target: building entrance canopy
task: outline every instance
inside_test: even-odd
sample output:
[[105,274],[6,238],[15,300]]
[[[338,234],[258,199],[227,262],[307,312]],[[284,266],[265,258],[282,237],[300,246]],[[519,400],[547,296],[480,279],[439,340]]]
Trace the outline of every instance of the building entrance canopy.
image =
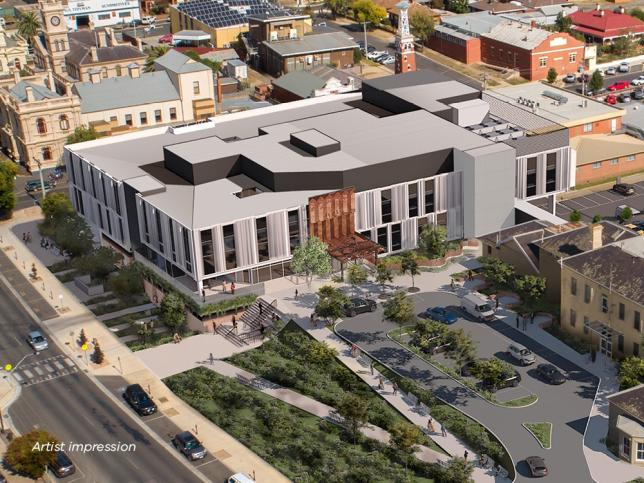
[[376,258],[378,253],[384,252],[384,248],[373,241],[357,233],[338,239],[333,239],[328,242],[328,249],[330,256],[342,263],[360,259],[367,259],[375,263]]

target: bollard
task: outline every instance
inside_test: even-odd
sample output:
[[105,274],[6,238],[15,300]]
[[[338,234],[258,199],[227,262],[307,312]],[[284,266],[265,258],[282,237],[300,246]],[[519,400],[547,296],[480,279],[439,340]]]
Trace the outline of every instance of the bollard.
[[53,290],[50,290],[50,299],[54,300],[53,299]]

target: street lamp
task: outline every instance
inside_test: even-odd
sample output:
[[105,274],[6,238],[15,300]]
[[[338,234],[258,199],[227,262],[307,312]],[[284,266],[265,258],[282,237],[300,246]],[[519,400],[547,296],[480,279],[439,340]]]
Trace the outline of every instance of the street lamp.
[[40,160],[35,157],[33,159],[36,164],[37,164],[39,171],[39,175],[41,186],[42,194],[42,198],[44,199],[46,195],[46,191],[44,181],[42,170],[42,165]]

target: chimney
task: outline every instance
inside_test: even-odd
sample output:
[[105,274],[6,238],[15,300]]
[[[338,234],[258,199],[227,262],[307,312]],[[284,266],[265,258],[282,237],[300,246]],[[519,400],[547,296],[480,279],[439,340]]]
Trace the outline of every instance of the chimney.
[[48,86],[50,90],[55,91],[55,86],[53,74],[51,70],[49,70],[51,69],[47,70],[47,74]]
[[13,72],[14,82],[15,84],[19,83],[21,79],[20,72],[18,69],[15,69]]
[[136,46],[139,51],[143,53],[144,51],[143,43],[141,39],[140,38],[136,38]]
[[104,30],[106,42],[106,46],[113,46],[115,45],[113,29],[110,27],[106,27]]
[[603,244],[603,225],[599,223],[590,224],[589,228],[591,232],[591,249],[594,250],[601,248]]
[[68,97],[72,97],[73,92],[72,91],[72,84],[70,83],[65,83],[65,95]]
[[597,11],[600,11],[601,9],[600,5],[598,2],[595,7],[596,12]]
[[25,87],[26,101],[29,102],[34,102],[35,100],[32,87],[28,86]]
[[99,84],[101,80],[101,72],[95,69],[93,69],[89,72],[90,76],[90,82],[93,84]]
[[106,47],[108,46],[106,32],[102,31],[98,31],[100,32],[97,32],[98,40],[98,47]]
[[92,62],[98,62],[98,59],[97,48],[93,46],[90,49],[90,51]]
[[619,13],[623,15],[624,13],[625,15],[625,8],[622,6],[620,6],[619,9]]
[[139,78],[140,76],[140,69],[138,65],[133,63],[128,65],[129,76],[133,78]]
[[218,71],[216,74],[216,87],[217,101],[218,103],[222,103],[223,99],[222,98],[222,90],[220,73]]

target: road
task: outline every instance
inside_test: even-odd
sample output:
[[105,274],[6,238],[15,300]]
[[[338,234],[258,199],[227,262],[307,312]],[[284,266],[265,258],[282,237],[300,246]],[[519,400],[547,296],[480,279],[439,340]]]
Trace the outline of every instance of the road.
[[[41,192],[27,193],[25,190],[26,183],[30,181],[40,181],[39,175],[19,175],[16,179],[15,186],[16,202],[15,211],[37,205],[42,197]],[[68,193],[67,175],[63,173],[63,178],[57,181],[54,189],[47,192],[61,192]],[[43,170],[43,176],[46,181],[51,170]]]
[[[643,69],[644,64],[638,64],[631,67],[631,72],[623,74],[619,73],[615,75],[605,75],[603,85],[606,88],[612,84],[618,81],[626,81],[630,83],[634,78],[638,77],[643,74],[644,74]],[[574,92],[581,92],[581,86],[582,86],[580,82],[577,82],[573,84],[566,84],[565,89]],[[634,85],[630,87],[635,88]],[[586,85],[586,90],[588,87]],[[619,93],[620,91],[616,92]]]
[[[202,481],[172,455],[170,446],[165,448],[151,438],[125,413],[124,409],[106,397],[96,385],[50,340],[50,348],[34,356],[24,338],[29,330],[38,329],[37,325],[10,292],[4,283],[0,283],[0,352],[3,365],[7,363],[17,364],[25,355],[29,356],[15,370],[14,374],[23,387],[20,396],[10,409],[9,415],[17,429],[23,433],[36,427],[48,430],[63,442],[86,443],[135,443],[136,450],[128,452],[72,452],[68,454],[77,466],[77,474],[65,481],[71,482],[166,482],[170,481],[195,482]],[[38,294],[29,281],[17,273],[4,253],[0,253],[0,272],[6,277],[13,288],[30,302],[38,299]],[[46,319],[56,315],[44,303],[40,308],[39,317]]]
[[[504,408],[492,405],[474,394],[420,358],[387,337],[387,332],[398,327],[395,323],[382,320],[382,308],[378,307],[376,312],[357,316],[343,321],[336,326],[339,333],[374,357],[420,385],[479,421],[496,434],[509,451],[514,461],[517,474],[516,482],[527,481],[529,477],[524,458],[534,455],[543,456],[551,474],[543,480],[555,482],[588,482],[592,481],[584,456],[582,438],[597,386],[597,381],[592,375],[532,340],[521,332],[514,329],[499,321],[486,326],[464,319],[457,322],[471,333],[478,346],[479,354],[483,357],[502,354],[511,339],[532,350],[537,356],[537,363],[548,361],[569,374],[568,382],[560,386],[549,386],[534,378],[530,372],[532,368],[518,368],[523,377],[522,385],[539,395],[539,401],[534,405],[524,408]],[[455,295],[444,293],[423,293],[412,297],[418,314],[429,306],[457,306],[461,303]],[[548,450],[542,448],[527,430],[522,427],[523,422],[546,422],[553,423],[552,449]]]

